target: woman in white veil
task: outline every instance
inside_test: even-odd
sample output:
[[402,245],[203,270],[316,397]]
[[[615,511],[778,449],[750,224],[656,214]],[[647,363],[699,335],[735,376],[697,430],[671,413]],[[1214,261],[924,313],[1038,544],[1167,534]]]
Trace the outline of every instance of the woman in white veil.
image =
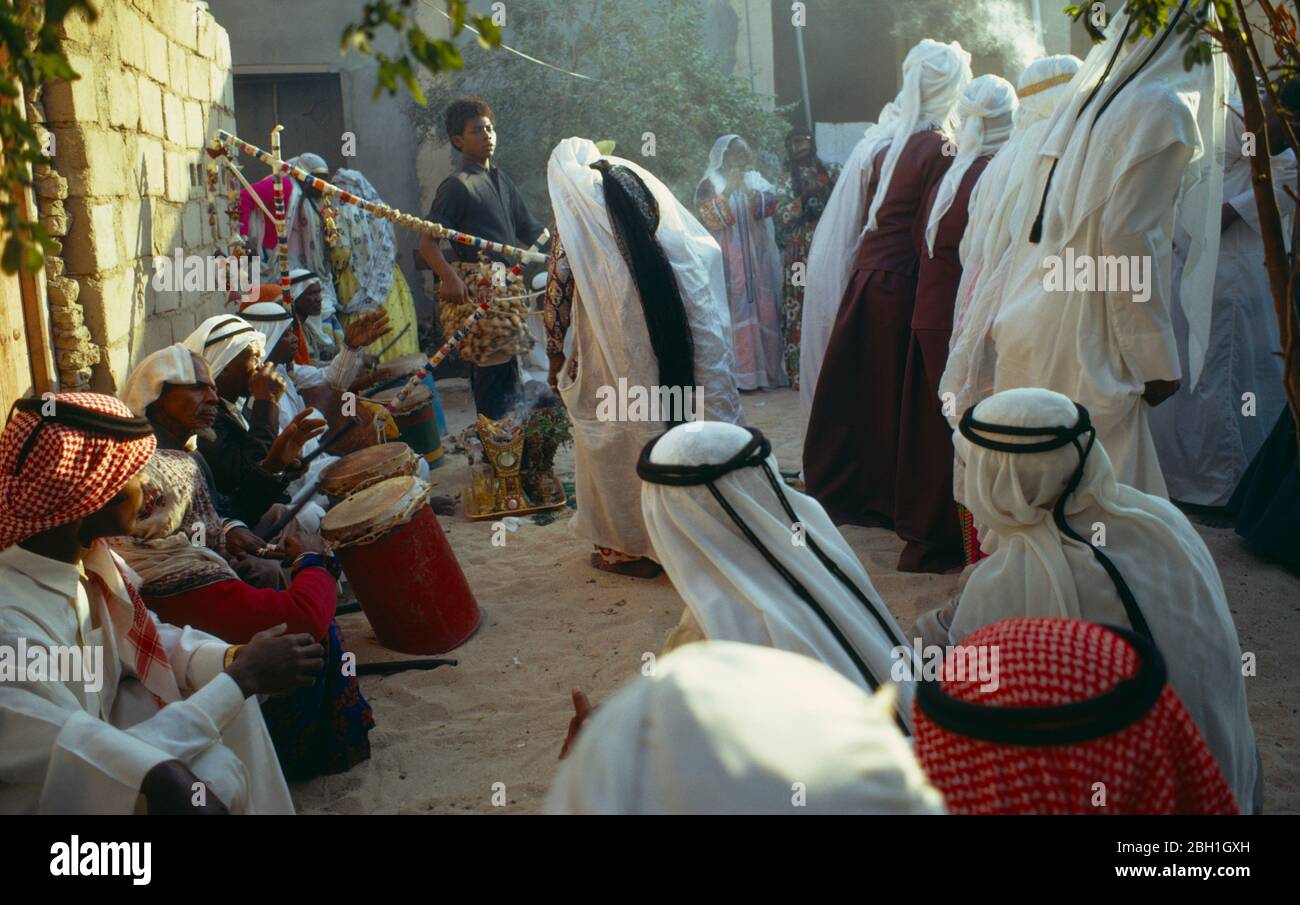
[[708,169],[695,194],[695,206],[701,222],[713,233],[723,252],[738,387],[744,391],[788,384],[780,361],[784,346],[782,334],[783,263],[775,238],[773,219],[779,202],[773,185],[748,166],[753,156],[746,142],[735,134],[720,136],[711,150]]

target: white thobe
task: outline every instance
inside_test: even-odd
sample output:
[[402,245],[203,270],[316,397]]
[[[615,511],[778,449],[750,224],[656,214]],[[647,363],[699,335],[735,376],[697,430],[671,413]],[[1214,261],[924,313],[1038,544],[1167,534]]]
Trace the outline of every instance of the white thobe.
[[[1241,154],[1243,124],[1237,116],[1228,114],[1229,129],[1237,132],[1226,142],[1227,160],[1224,176],[1224,199],[1241,217],[1222,233],[1214,290],[1209,344],[1199,382],[1192,388],[1186,379],[1177,394],[1151,412],[1151,426],[1171,498],[1205,507],[1225,505],[1286,404],[1280,338],[1265,262],[1249,158]],[[1271,159],[1274,190],[1284,225],[1284,235],[1289,239],[1289,218],[1295,207],[1285,187],[1296,188],[1296,156],[1290,149]],[[1183,363],[1187,363],[1188,323],[1179,306],[1173,306],[1173,322]]]
[[111,592],[106,596],[74,566],[13,546],[0,553],[0,645],[15,652],[22,638],[28,648],[103,646],[102,688],[87,690],[87,682],[30,679],[0,682],[0,813],[129,814],[144,809],[139,790],[145,775],[160,762],[182,760],[233,813],[293,813],[292,802],[256,698],[245,699],[237,684],[222,670],[227,643],[197,630],[157,624],[181,698],[161,706],[120,655],[111,612],[133,606],[107,548],[98,542],[83,562],[84,570],[100,575]]
[[[1114,465],[1117,481],[1160,496],[1168,496],[1148,422],[1149,408],[1141,397],[1148,381],[1180,379],[1181,371],[1170,314],[1174,198],[1196,142],[1196,124],[1183,108],[1176,126],[1185,136],[1141,161],[1121,175],[1106,202],[1082,221],[1073,236],[1053,236],[1051,216],[1041,244],[1022,243],[1016,253],[1003,306],[993,322],[992,335],[998,351],[994,392],[1021,387],[1040,387],[1060,392],[1086,407]],[[1060,253],[1071,247],[1076,256],[1150,257],[1150,299],[1135,302],[1133,291],[1047,291],[1044,287],[1044,255]],[[1040,178],[1033,194],[1025,216],[1036,216],[1043,186]],[[1072,189],[1064,185],[1052,188],[1058,192]]]

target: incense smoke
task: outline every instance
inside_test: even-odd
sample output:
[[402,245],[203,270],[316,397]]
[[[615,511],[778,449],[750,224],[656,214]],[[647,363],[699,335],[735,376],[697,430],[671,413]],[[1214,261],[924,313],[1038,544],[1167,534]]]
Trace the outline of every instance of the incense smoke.
[[1024,3],[1017,0],[916,0],[894,6],[895,23],[894,33],[906,48],[926,37],[943,41],[959,40],[966,50],[977,56],[994,56],[1001,59],[1004,75],[1013,83],[1026,65],[1046,54]]

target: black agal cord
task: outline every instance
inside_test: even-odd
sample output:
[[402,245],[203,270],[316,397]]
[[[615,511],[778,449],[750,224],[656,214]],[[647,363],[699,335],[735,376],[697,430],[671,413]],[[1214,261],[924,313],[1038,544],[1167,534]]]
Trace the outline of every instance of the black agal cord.
[[1132,646],[1138,654],[1139,662],[1137,674],[1121,681],[1112,689],[1094,698],[1062,705],[1042,707],[1015,707],[983,705],[958,699],[946,693],[939,682],[918,682],[916,706],[937,726],[963,737],[999,744],[1036,747],[1077,744],[1100,738],[1128,727],[1149,713],[1165,687],[1168,667],[1150,638],[1117,626],[1104,626]]
[[[1096,432],[1085,407],[1075,403],[1079,415],[1074,427],[1024,427],[990,424],[974,419],[974,405],[967,409],[959,424],[959,431],[972,444],[988,449],[1013,454],[1030,454],[1046,452],[1073,445],[1079,455],[1079,462],[1053,509],[1054,522],[1061,532],[1072,539],[1087,546],[1111,579],[1120,597],[1133,629],[1154,642],[1153,635],[1130,588],[1117,567],[1100,549],[1075,531],[1066,520],[1064,510],[1067,501],[1082,481],[1087,458],[1096,441]],[[1022,437],[1048,437],[1038,442],[1020,444],[1001,441],[984,436],[976,431]],[[1083,434],[1089,435],[1086,447],[1078,441]]]
[[[872,690],[878,689],[880,682],[811,592],[793,575],[755,534],[717,487],[716,481],[730,472],[749,467],[761,467],[792,525],[799,521],[784,493],[783,486],[765,462],[771,452],[770,442],[758,429],[748,428],[751,438],[734,457],[721,464],[685,465],[651,463],[650,456],[661,436],[644,447],[637,463],[637,473],[646,482],[674,486],[705,486],[739,530],[797,595],[810,608],[845,651]],[[809,534],[805,533],[805,543],[823,566],[860,601],[890,639],[903,649],[909,649],[906,641],[897,634],[872,600],[846,576]],[[907,729],[897,713],[896,720],[906,735]]]

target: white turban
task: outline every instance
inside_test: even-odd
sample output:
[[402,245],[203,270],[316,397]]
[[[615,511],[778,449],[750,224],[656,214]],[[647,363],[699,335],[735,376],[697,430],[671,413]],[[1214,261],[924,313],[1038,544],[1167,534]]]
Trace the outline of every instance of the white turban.
[[148,355],[130,372],[121,394],[122,400],[137,417],[145,417],[145,409],[161,397],[166,384],[191,385],[197,383],[192,352],[184,343],[176,343]]
[[878,212],[885,199],[895,166],[910,136],[919,128],[937,126],[950,134],[955,130],[955,106],[962,90],[971,79],[970,56],[958,42],[945,44],[925,38],[907,54],[902,67],[902,86],[894,102],[899,117],[892,123],[889,148],[882,163],[881,172],[863,232],[876,230]]
[[187,337],[184,344],[188,349],[206,359],[214,382],[226,367],[247,348],[251,347],[260,361],[265,349],[265,337],[246,321],[236,315],[215,315],[206,320]]
[[956,137],[957,156],[939,184],[925,233],[926,245],[930,257],[934,256],[934,242],[940,222],[949,209],[966,173],[977,158],[992,154],[1001,148],[1011,134],[1014,113],[1018,103],[1015,89],[1003,78],[990,74],[975,79],[966,86],[956,107],[961,122]]
[[[1239,642],[1218,571],[1207,547],[1185,516],[1168,501],[1116,482],[1110,459],[1100,441],[1094,441],[1080,482],[1063,511],[1072,530],[1096,544],[1119,570],[1169,667],[1169,682],[1185,704],[1225,774],[1243,811],[1249,810],[1257,777],[1255,742],[1247,711]],[[1064,535],[1054,523],[1053,508],[1079,463],[1079,454],[1073,444],[1035,453],[1004,452],[979,446],[960,433],[953,437],[959,458],[964,459],[964,499],[979,528],[981,547],[991,555],[977,564],[964,587],[949,635],[955,645],[982,626],[1007,619],[1039,616],[1078,619],[1127,627],[1132,626],[1115,586],[1089,546]],[[1069,428],[1078,424],[1078,408],[1068,397],[1045,389],[1023,388],[998,392],[974,407],[975,420],[1000,427]],[[1046,435],[1024,437],[977,428],[976,435],[1004,443],[1025,444],[1051,439]],[[1088,434],[1077,439],[1087,449]]]
[[[904,724],[909,726],[914,685],[904,671],[910,646],[855,555],[818,501],[784,485],[776,458],[757,444],[747,465],[728,471],[707,485],[677,486],[656,482],[653,466],[710,466],[730,462],[759,436],[733,424],[706,421],[674,427],[651,446],[648,469],[642,466],[642,512],[655,553],[707,638],[763,645],[796,652],[821,661],[864,689],[888,685],[896,675],[901,676],[899,709]],[[715,490],[737,516],[738,524],[714,495]]]
[[274,349],[282,337],[293,326],[293,314],[278,302],[258,302],[241,309],[241,316],[265,336],[264,347],[268,356]]
[[813,660],[798,655],[749,645],[715,641],[690,644],[659,660],[652,675],[638,678],[597,709],[586,725],[552,785],[544,809],[553,814],[942,814],[942,798],[922,773],[909,746],[892,722],[892,690],[871,696]]

